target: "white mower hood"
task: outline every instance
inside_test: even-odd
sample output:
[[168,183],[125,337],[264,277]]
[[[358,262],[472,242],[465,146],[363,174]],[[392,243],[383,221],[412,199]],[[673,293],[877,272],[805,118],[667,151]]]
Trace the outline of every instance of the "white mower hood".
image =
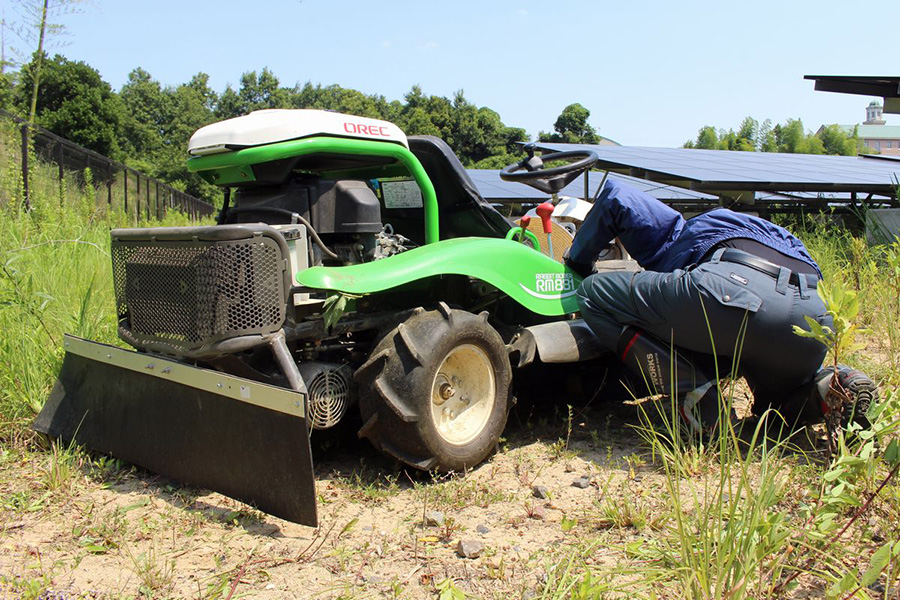
[[407,136],[395,125],[386,121],[320,110],[304,109],[267,109],[208,125],[198,130],[190,139],[189,148],[190,155],[197,156],[315,136],[329,136],[395,142],[408,148]]

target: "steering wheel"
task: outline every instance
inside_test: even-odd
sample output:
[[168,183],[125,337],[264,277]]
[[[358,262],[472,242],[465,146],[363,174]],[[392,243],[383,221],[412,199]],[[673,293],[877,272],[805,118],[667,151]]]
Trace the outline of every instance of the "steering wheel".
[[[504,167],[499,174],[502,180],[523,183],[546,193],[554,194],[558,192],[584,172],[590,169],[599,159],[597,153],[591,150],[576,150],[552,153],[535,156],[535,144],[528,144],[523,147],[528,152],[528,157],[519,162]],[[557,160],[566,160],[571,162],[560,166],[544,169],[544,163]]]

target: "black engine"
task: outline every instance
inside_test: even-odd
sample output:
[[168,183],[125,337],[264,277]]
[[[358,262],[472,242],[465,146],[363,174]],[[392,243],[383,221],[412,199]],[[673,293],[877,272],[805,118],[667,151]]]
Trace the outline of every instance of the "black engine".
[[237,189],[233,206],[228,208],[220,222],[224,224],[262,222],[273,225],[301,223],[310,227],[321,240],[323,245],[313,245],[314,264],[344,265],[370,261],[381,257],[379,250],[383,245],[381,238],[385,237],[379,200],[373,191],[365,182],[356,180],[333,180],[296,178],[279,185]]

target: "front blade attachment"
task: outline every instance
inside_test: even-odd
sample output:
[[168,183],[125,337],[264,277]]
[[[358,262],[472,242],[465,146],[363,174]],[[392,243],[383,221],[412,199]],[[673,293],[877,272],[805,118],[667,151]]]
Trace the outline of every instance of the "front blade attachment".
[[66,354],[61,371],[49,398],[33,425],[37,431],[112,455],[179,482],[212,490],[252,505],[267,513],[308,526],[317,526],[315,485],[305,408],[306,398],[300,393],[205,369],[66,335],[65,344]]

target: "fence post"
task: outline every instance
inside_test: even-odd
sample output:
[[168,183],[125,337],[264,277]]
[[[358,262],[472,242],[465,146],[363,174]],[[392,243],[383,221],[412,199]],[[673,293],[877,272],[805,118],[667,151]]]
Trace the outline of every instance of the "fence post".
[[136,183],[136,190],[135,194],[136,198],[136,219],[139,224],[141,217],[141,198],[140,189],[141,185],[140,172],[135,171]]
[[[150,192],[150,178],[155,184],[156,217],[161,220],[167,215],[170,209],[184,210],[194,220],[214,213],[214,208],[204,201],[193,197],[155,179],[145,176],[144,194],[146,198],[146,207],[141,207],[141,174],[134,170],[136,200],[132,200],[133,207],[129,207],[129,181],[127,165],[108,159],[15,116],[0,110],[0,116],[11,119],[20,127],[21,142],[22,206],[26,212],[31,210],[30,148],[34,144],[40,145],[41,157],[46,157],[48,163],[56,159],[60,199],[62,204],[64,192],[67,154],[73,169],[79,169],[82,163],[86,169],[105,167],[107,194],[107,203],[112,211],[116,172],[117,168],[122,168],[123,200],[124,215],[129,215],[130,208],[134,210],[136,224],[145,216],[149,220],[155,207]],[[100,202],[97,196],[98,189],[94,188],[92,194],[95,202]],[[92,179],[96,180],[96,174],[92,172]]]
[[22,143],[22,157],[21,162],[22,168],[23,184],[24,206],[26,212],[30,211],[30,194],[28,176],[28,123],[22,125],[21,131]]

